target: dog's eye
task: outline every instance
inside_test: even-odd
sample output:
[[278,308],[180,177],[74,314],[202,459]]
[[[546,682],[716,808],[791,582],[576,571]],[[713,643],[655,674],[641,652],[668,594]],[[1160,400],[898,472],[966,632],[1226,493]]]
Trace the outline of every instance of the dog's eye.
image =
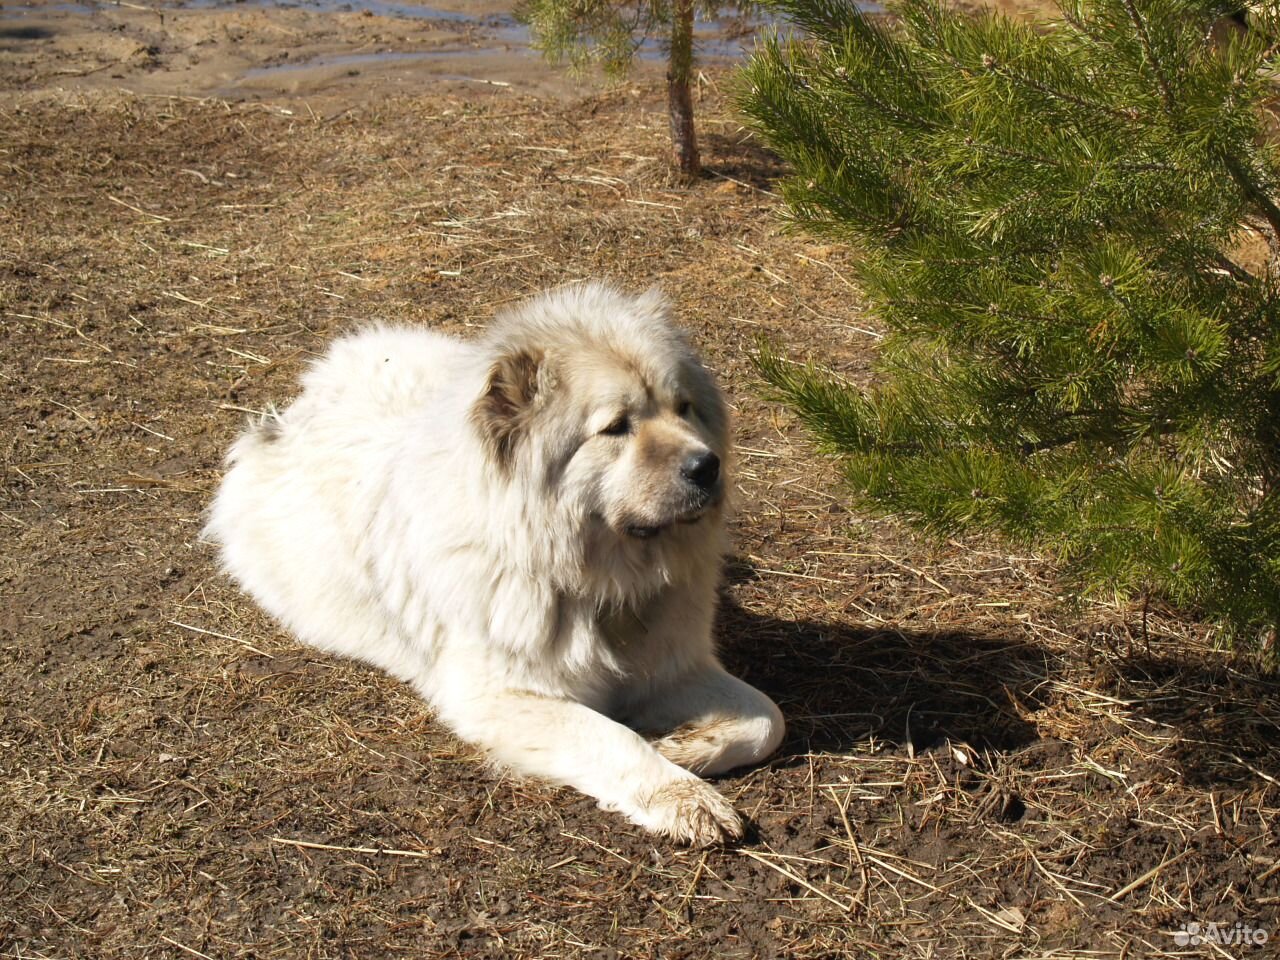
[[690,401],[686,400],[681,400],[676,407],[676,414],[681,417],[687,417],[692,411],[692,405]]
[[600,431],[601,435],[614,436],[619,436],[627,434],[630,429],[629,417],[625,414],[621,414]]

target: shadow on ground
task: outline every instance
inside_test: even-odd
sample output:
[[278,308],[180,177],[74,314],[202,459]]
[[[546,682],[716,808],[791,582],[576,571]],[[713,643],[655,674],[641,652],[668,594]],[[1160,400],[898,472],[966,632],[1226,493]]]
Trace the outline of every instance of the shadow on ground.
[[[1262,786],[1280,781],[1280,677],[1254,661],[1224,654],[1216,661],[1200,656],[1114,651],[1092,665],[1083,644],[1078,657],[1013,637],[877,628],[845,623],[781,619],[745,610],[727,591],[721,605],[718,634],[727,667],[774,697],[788,718],[789,731],[781,765],[795,764],[810,753],[843,753],[871,743],[922,752],[949,741],[996,754],[1012,754],[1046,739],[1031,716],[1057,699],[1093,690],[1103,697],[1092,733],[1101,740],[1117,734],[1119,721],[1150,729],[1152,771],[1132,770],[1133,777],[1160,776],[1155,767],[1173,767],[1189,783],[1210,788]],[[755,578],[751,568],[738,559],[729,565],[729,581],[738,583]]]
[[766,191],[774,190],[778,181],[788,170],[783,161],[751,134],[744,131],[739,131],[731,135],[709,132],[702,135],[704,158],[708,172],[732,179]]
[[947,740],[965,743],[979,750],[1008,751],[1022,748],[1039,739],[1036,727],[1023,716],[1042,705],[1041,692],[1054,670],[1054,658],[1034,645],[1014,639],[980,637],[956,632],[930,633],[865,628],[849,624],[783,620],[747,611],[727,597],[721,608],[719,629],[727,666],[774,697],[788,718],[789,734],[784,753],[843,752],[872,740],[921,752]]
[[1280,677],[1260,664],[1243,657],[1206,661],[1142,652],[1110,663],[1109,685],[1113,695],[1130,703],[1140,716],[1177,729],[1182,736],[1170,752],[1189,784],[1214,788],[1280,782]]
[[[0,40],[38,40],[51,38],[55,33],[46,27],[36,26],[6,26],[0,28]],[[5,45],[2,49],[17,49],[16,46]]]

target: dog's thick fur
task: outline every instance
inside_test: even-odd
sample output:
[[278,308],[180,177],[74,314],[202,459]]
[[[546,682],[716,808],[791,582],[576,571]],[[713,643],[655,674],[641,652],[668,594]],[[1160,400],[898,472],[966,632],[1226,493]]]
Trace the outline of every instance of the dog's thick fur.
[[741,820],[729,804],[696,774],[712,774],[761,760],[775,750],[783,734],[782,714],[768,697],[724,671],[714,652],[711,631],[722,554],[725,478],[715,464],[729,458],[727,416],[721,396],[653,291],[634,298],[597,283],[546,293],[499,317],[486,338],[468,343],[418,329],[375,329],[341,340],[306,374],[300,399],[243,434],[228,455],[229,468],[212,508],[207,532],[221,547],[225,567],[260,604],[308,644],[374,664],[411,683],[453,730],[519,772],[573,786],[647,829],[698,845],[741,836]]

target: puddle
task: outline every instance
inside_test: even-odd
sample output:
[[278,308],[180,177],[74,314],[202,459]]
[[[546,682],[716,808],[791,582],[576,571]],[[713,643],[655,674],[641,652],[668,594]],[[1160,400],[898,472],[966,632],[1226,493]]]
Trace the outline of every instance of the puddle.
[[485,18],[475,18],[459,12],[444,10],[422,4],[388,2],[388,0],[182,0],[168,5],[180,9],[229,9],[250,6],[313,11],[319,13],[357,13],[368,12],[375,15],[403,19],[418,19],[461,26],[482,24]]
[[112,0],[46,3],[39,0],[30,0],[24,3],[0,2],[0,20],[45,13],[91,14],[99,11],[120,8],[152,10],[161,13],[167,10],[211,10],[253,7],[281,10],[304,10],[320,13],[369,13],[390,18],[422,20],[461,27],[485,25],[491,21],[506,20],[515,25],[515,18],[501,16],[477,17],[420,4],[393,2],[389,0],[166,0],[162,2],[116,2]]
[[[0,20],[24,17],[33,13],[57,13],[90,14],[100,10],[121,7],[154,9],[161,12],[166,9],[216,10],[249,7],[304,10],[320,13],[369,13],[381,17],[427,21],[461,29],[474,28],[488,31],[499,44],[528,47],[530,43],[529,28],[507,13],[479,17],[422,4],[389,0],[179,0],[175,2],[121,3],[114,0],[44,3],[30,1],[22,4],[0,3]],[[711,58],[738,57],[751,50],[758,30],[770,26],[787,27],[786,19],[764,12],[760,14],[706,18],[700,15],[694,28],[698,55]],[[646,37],[636,53],[642,60],[662,60],[667,56],[660,40]],[[867,2],[860,5],[863,10],[874,13],[884,12],[878,2]]]
[[[245,75],[249,78],[261,78],[309,69],[344,68],[355,70],[364,67],[398,63],[406,64],[435,62],[458,58],[473,57],[487,53],[513,53],[517,55],[541,56],[531,47],[527,27],[513,21],[488,30],[477,46],[453,47],[415,51],[388,51],[356,54],[322,55],[302,60],[282,62],[251,69]],[[740,58],[750,51],[754,38],[751,34],[735,39],[709,37],[698,41],[698,56],[708,59]],[[658,41],[646,40],[637,51],[638,58],[645,61],[661,61],[666,59],[666,51]]]
[[[145,3],[147,10],[231,10],[249,7],[282,10],[301,10],[319,13],[368,13],[375,16],[429,23],[468,33],[468,45],[416,51],[393,51],[320,56],[309,59],[276,63],[249,70],[248,77],[262,77],[309,68],[346,67],[355,70],[361,67],[400,62],[426,62],[497,53],[536,57],[541,54],[532,48],[529,28],[507,13],[475,16],[422,4],[392,0],[179,0]],[[740,60],[752,51],[759,30],[773,26],[786,29],[789,24],[783,17],[763,12],[756,15],[729,15],[717,18],[700,17],[695,25],[695,54],[705,61]],[[99,2],[76,2],[0,4],[0,20],[13,20],[37,13],[88,14],[122,6],[137,10],[145,4],[103,0]],[[660,39],[645,38],[635,52],[641,61],[662,62],[668,54]],[[867,2],[862,9],[879,13],[879,3]]]
[[485,52],[486,48],[463,48],[408,52],[379,52],[364,54],[350,54],[314,57],[309,59],[275,64],[251,69],[245,72],[245,77],[250,79],[277,76],[303,70],[330,68],[345,68],[354,71],[361,67],[395,63],[433,62],[452,58],[473,57],[479,53]]
[[[531,42],[530,30],[512,14],[513,0],[89,0],[0,0],[0,83],[27,87],[35,77],[43,87],[125,88],[142,94],[166,96],[178,92],[215,96],[370,95],[373,90],[413,93],[434,88],[443,80],[519,88],[552,97],[577,96],[584,86],[606,89],[609,82],[595,69],[582,78],[548,64]],[[727,11],[723,17],[700,17],[694,27],[698,62],[719,70],[743,62],[755,47],[760,31],[775,27],[788,31],[788,23],[760,10],[750,17]],[[661,39],[644,39],[634,49],[638,76],[661,76],[668,54]]]
[[92,14],[99,6],[95,4],[89,3],[64,2],[51,4],[41,3],[11,4],[0,4],[0,21],[21,19],[31,15],[50,13]]
[[[386,2],[382,0],[298,0],[271,5],[283,8],[307,9],[322,12],[356,12],[367,10],[376,15],[424,20],[458,29],[475,31],[474,45],[415,51],[394,51],[320,56],[305,60],[277,63],[249,70],[247,77],[260,78],[314,68],[358,68],[397,63],[423,63],[495,53],[504,53],[536,57],[542,56],[532,46],[529,28],[508,14],[476,17],[422,5]],[[695,54],[704,60],[742,59],[752,50],[758,30],[770,26],[786,27],[786,22],[772,15],[756,17],[727,17],[699,20],[695,26]],[[661,39],[645,38],[636,50],[637,59],[649,62],[664,62],[668,54]],[[226,0],[187,0],[182,6],[203,9],[232,7]],[[268,0],[232,0],[236,6],[248,3],[264,4]]]

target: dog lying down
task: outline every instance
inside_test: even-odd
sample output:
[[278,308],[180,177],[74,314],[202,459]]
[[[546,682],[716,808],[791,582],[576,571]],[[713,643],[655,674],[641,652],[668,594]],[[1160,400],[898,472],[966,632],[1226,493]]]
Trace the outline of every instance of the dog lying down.
[[700,777],[760,761],[776,750],[785,729],[780,711],[766,695],[727,673],[718,661],[711,634],[721,562],[729,435],[723,398],[654,291],[632,297],[600,283],[543,293],[498,317],[486,337],[469,343],[420,329],[374,328],[339,341],[304,375],[302,395],[282,412],[267,416],[236,441],[205,532],[220,545],[224,568],[278,621],[314,647],[369,662],[412,684],[451,729],[519,773],[570,785],[650,831],[700,846],[741,837],[742,821],[728,802]]

